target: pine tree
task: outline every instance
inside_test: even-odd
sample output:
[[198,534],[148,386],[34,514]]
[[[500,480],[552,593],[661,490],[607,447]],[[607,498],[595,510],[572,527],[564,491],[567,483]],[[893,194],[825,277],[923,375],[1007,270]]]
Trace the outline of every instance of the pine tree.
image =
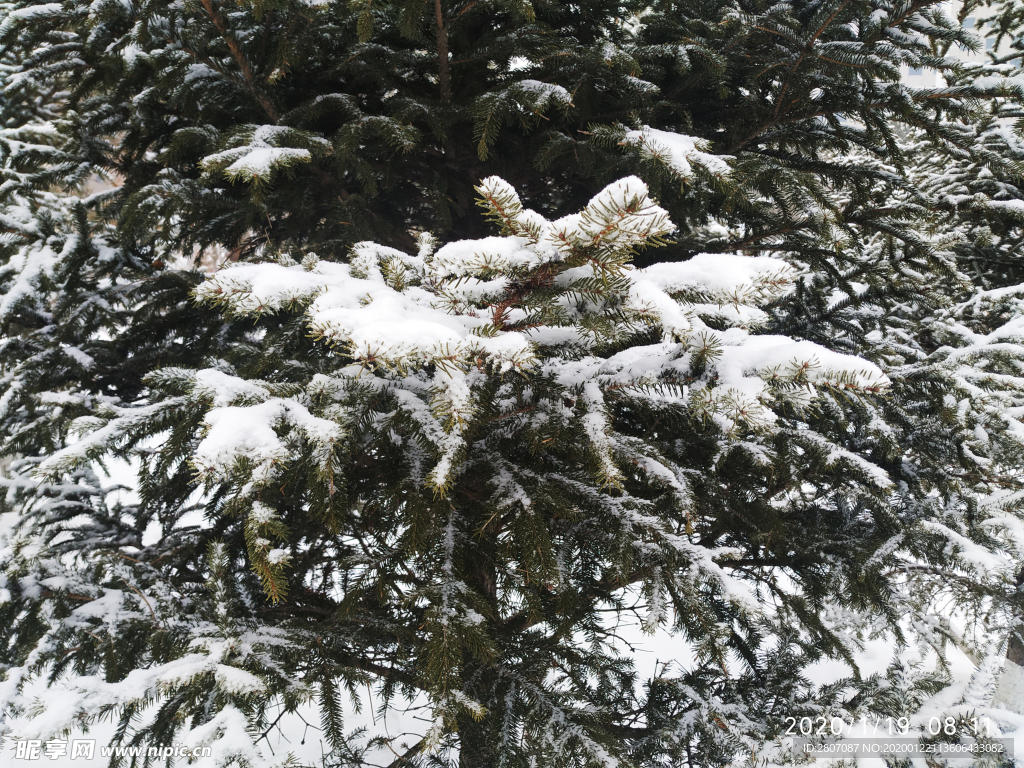
[[[780,742],[789,716],[914,716],[949,680],[895,664],[885,678],[860,678],[855,654],[869,636],[988,655],[962,697],[929,714],[988,704],[994,658],[1020,610],[1019,345],[1015,336],[976,343],[1015,316],[1017,280],[1019,139],[1008,125],[1023,95],[1011,82],[982,80],[945,56],[950,46],[976,44],[935,2],[464,3],[83,3],[9,3],[2,8],[4,216],[0,417],[8,466],[2,534],[3,701],[21,734],[52,734],[114,715],[121,742],[215,744],[217,765],[265,766],[259,745],[280,716],[316,706],[330,765],[353,765],[387,737],[345,730],[346,694],[374,684],[382,706],[426,701],[434,723],[394,764],[458,759],[460,766],[717,765],[792,757]],[[671,629],[694,649],[695,662],[640,681],[616,623],[626,618]],[[127,460],[138,476],[138,502],[113,503],[99,467]],[[804,673],[824,657],[853,664],[854,678],[820,688]],[[900,83],[901,66],[933,66],[951,86],[922,92]],[[994,628],[996,648],[974,640],[942,614],[949,599],[972,625]],[[63,693],[40,718],[24,686],[40,675]]]
[[[993,96],[980,120],[950,126],[962,135],[958,144],[975,148],[977,155],[921,141],[911,150],[917,165],[912,174],[941,218],[941,227],[968,282],[961,290],[949,292],[952,302],[924,322],[926,365],[945,368],[959,386],[953,398],[958,404],[955,417],[943,419],[958,428],[960,474],[965,486],[972,489],[977,508],[970,508],[961,530],[975,540],[1002,534],[1016,523],[1004,517],[1006,510],[1019,509],[1021,485],[1016,415],[1022,400],[1016,377],[1021,364],[1019,294],[1024,277],[1019,268],[1024,220],[1024,192],[1019,181],[1024,145],[1013,123],[1019,121],[1024,82],[1020,80],[1022,18],[1015,4],[967,3],[959,11],[961,20],[977,12],[987,21],[975,26],[987,41],[987,64],[959,73],[953,83],[973,83]],[[1016,570],[1000,596],[1007,601],[999,639],[1005,638],[1006,663],[995,699],[1019,713],[1021,709],[1019,669],[1024,641],[1020,636],[1022,569]],[[937,415],[953,412],[936,404],[929,410]]]

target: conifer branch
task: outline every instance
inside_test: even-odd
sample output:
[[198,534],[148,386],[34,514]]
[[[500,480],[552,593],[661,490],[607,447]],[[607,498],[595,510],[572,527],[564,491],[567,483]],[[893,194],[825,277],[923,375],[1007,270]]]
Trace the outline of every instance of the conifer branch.
[[280,115],[267,96],[262,91],[257,84],[255,76],[249,61],[237,39],[228,28],[224,20],[214,4],[214,0],[200,0],[200,1],[208,16],[227,45],[242,74],[244,84],[266,113],[275,124],[279,121]]
[[421,739],[400,755],[388,744],[389,749],[397,756],[386,768],[401,768],[401,766],[412,765],[411,759],[421,752],[426,743],[426,739]]
[[818,39],[826,29],[828,29],[832,22],[852,0],[843,0],[807,41],[802,45],[800,54],[787,75],[782,88],[776,99],[775,118],[779,117],[786,93],[792,81],[795,74],[806,57],[813,49]]

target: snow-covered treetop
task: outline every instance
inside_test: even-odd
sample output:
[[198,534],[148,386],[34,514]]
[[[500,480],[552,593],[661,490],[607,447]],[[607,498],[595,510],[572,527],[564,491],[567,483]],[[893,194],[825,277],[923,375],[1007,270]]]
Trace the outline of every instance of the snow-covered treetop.
[[[781,259],[733,254],[701,254],[688,261],[635,268],[629,262],[635,250],[654,244],[673,228],[666,213],[650,199],[645,184],[633,176],[611,184],[594,197],[582,212],[551,221],[524,207],[515,191],[503,180],[491,176],[478,187],[486,213],[500,225],[503,235],[437,246],[429,235],[421,236],[419,253],[412,255],[366,241],[354,247],[350,264],[326,262],[311,254],[302,260],[238,265],[213,274],[197,290],[197,297],[247,317],[304,306],[306,325],[315,336],[336,346],[351,363],[341,371],[346,378],[374,371],[395,383],[433,367],[433,390],[445,392],[449,408],[463,409],[458,424],[471,419],[471,389],[488,375],[512,372],[542,376],[575,399],[582,393],[594,428],[589,431],[611,481],[618,475],[605,443],[602,390],[625,388],[714,420],[724,429],[769,429],[776,419],[773,407],[784,402],[799,408],[811,404],[821,386],[875,393],[887,385],[887,378],[874,364],[804,341],[753,333],[767,317],[758,306],[789,290],[797,271]],[[252,386],[214,371],[203,371],[196,382],[217,406],[207,416],[209,431],[196,456],[198,466],[216,474],[242,458],[266,453],[247,436],[258,422],[268,437],[274,421],[291,418],[306,436],[323,433],[323,441],[340,438],[307,414],[296,415],[296,405],[271,404],[269,391],[254,399]],[[438,434],[439,462],[431,478],[439,490],[447,484],[461,445]],[[281,446],[266,455],[270,462],[283,455]]]
[[651,201],[645,184],[634,176],[615,182],[596,195],[582,212],[551,221],[522,205],[514,189],[500,178],[490,177],[479,187],[487,212],[502,225],[504,236],[449,243],[437,249],[431,237],[422,235],[420,252],[412,255],[370,242],[356,244],[350,264],[328,263],[310,254],[300,263],[242,264],[216,273],[197,289],[198,298],[222,304],[235,314],[256,315],[304,304],[308,326],[316,336],[339,346],[363,367],[402,370],[430,365],[458,369],[530,370],[542,366],[573,386],[583,382],[573,371],[588,371],[587,357],[614,340],[647,327],[659,327],[662,343],[614,356],[594,368],[632,382],[677,378],[690,367],[695,348],[715,349],[716,399],[741,396],[747,405],[743,418],[752,424],[767,417],[757,403],[767,395],[766,380],[799,374],[809,387],[819,384],[876,391],[887,383],[884,375],[872,364],[805,342],[750,333],[767,318],[757,305],[786,292],[797,272],[781,259],[730,254],[701,254],[683,263],[661,263],[639,270],[628,263],[634,250],[654,243],[673,228],[665,211]]

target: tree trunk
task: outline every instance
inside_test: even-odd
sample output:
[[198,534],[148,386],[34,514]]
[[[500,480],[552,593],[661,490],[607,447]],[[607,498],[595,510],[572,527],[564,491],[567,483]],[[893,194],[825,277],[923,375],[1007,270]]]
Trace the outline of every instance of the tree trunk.
[[1018,634],[1014,633],[1010,637],[1007,649],[1005,665],[997,683],[997,687],[993,700],[993,705],[1001,705],[1018,714],[1024,714],[1024,644]]
[[[1002,672],[998,680],[992,703],[996,706],[1001,705],[1018,714],[1024,714],[1024,624],[1018,624],[1011,632],[1007,647],[1005,664]],[[1017,573],[1018,594],[1024,593],[1024,568]]]
[[[459,716],[460,757],[459,768],[495,768],[498,763],[503,716],[500,705],[505,697],[497,695],[502,683],[493,671],[493,662],[466,655],[462,668],[463,693],[486,707],[486,714],[478,722],[467,714]],[[490,625],[490,636],[497,646],[497,653],[501,653],[496,624],[498,619],[497,576],[495,568],[496,540],[497,532],[493,527],[494,516],[490,516],[491,523],[482,518],[479,523],[485,526],[478,540],[479,547],[474,556],[475,561],[467,574],[467,585],[486,600],[490,608],[490,616],[486,619]]]

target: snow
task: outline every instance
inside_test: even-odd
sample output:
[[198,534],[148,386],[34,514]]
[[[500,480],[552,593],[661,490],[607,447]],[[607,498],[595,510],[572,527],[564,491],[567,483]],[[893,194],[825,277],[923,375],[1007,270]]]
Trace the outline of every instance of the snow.
[[216,408],[206,416],[205,422],[209,429],[206,436],[197,448],[194,455],[194,464],[203,472],[225,476],[237,460],[247,457],[266,472],[276,462],[288,459],[289,451],[273,429],[273,425],[283,414],[283,406],[279,400],[257,406]]
[[[834,352],[812,342],[802,340],[798,341],[783,336],[735,334],[727,332],[721,336],[727,345],[723,347],[721,359],[716,362],[716,368],[724,385],[744,389],[748,387],[749,374],[780,370],[799,370],[812,383],[833,381],[847,375],[857,380],[861,386],[881,389],[889,385],[889,379],[877,365],[857,357]],[[740,343],[733,345],[728,342],[734,339]]]
[[627,131],[622,144],[639,147],[644,156],[664,163],[675,173],[684,179],[689,179],[694,176],[693,165],[700,165],[712,174],[723,176],[731,172],[726,157],[707,153],[708,143],[700,138],[659,130],[645,126],[640,130]]
[[204,396],[210,397],[215,407],[222,407],[230,405],[241,399],[251,399],[259,401],[267,399],[270,394],[266,387],[258,383],[254,382],[213,369],[204,369],[195,374],[197,392]]
[[245,174],[260,177],[265,177],[276,167],[289,165],[295,162],[310,162],[312,153],[305,149],[266,147],[258,147],[248,152],[227,167],[226,174],[234,176]]
[[628,300],[631,308],[658,321],[666,333],[684,336],[694,328],[691,314],[686,307],[676,301],[654,282],[641,277],[633,280]]
[[862,359],[834,352],[810,341],[796,341],[783,336],[756,335],[734,328],[719,335],[722,345],[720,355],[713,365],[719,377],[719,385],[712,392],[713,401],[732,414],[730,418],[746,421],[754,426],[763,427],[774,423],[776,417],[761,404],[769,395],[768,380],[776,377],[805,383],[807,394],[813,394],[815,385],[871,391],[881,391],[889,385],[889,379],[876,365]]
[[615,462],[612,450],[613,442],[609,439],[610,427],[604,407],[604,394],[596,381],[590,381],[583,385],[582,397],[587,404],[587,411],[582,420],[585,431],[595,449],[601,465],[603,475],[608,478],[608,482],[615,482],[620,479],[621,473]]
[[472,382],[478,377],[474,372],[467,375],[458,370],[445,371],[440,368],[435,374],[433,382],[434,395],[431,401],[432,411],[445,414],[447,423],[442,429],[441,433],[436,432],[436,445],[440,448],[438,460],[430,475],[430,482],[435,488],[442,489],[448,485],[455,469],[455,463],[458,455],[465,447],[465,441],[462,435],[470,421],[476,408]]
[[219,687],[230,694],[243,695],[263,693],[266,689],[264,682],[256,675],[239,668],[218,663],[214,669],[214,676]]
[[1009,75],[1001,76],[986,75],[975,78],[974,83],[977,88],[988,90],[1017,89],[1017,90],[1024,89],[1024,76],[1013,76]]
[[226,765],[240,764],[258,767],[267,766],[270,761],[266,760],[248,735],[249,723],[245,715],[233,705],[227,704],[208,721],[183,733],[181,738],[182,742],[194,747],[210,746],[210,756],[189,762],[189,765],[199,768],[219,768]]
[[[48,274],[59,264],[63,255],[55,252],[48,246],[38,247],[30,246],[19,250],[4,271],[14,271],[18,275],[0,297],[0,318],[4,318],[11,313],[20,301],[32,294],[39,279]],[[0,223],[7,224],[3,219],[7,217],[0,216]]]
[[432,270],[439,275],[462,276],[476,274],[486,269],[504,272],[535,267],[540,263],[536,249],[529,247],[529,241],[520,237],[489,237],[477,240],[454,241],[443,246],[433,255]]
[[316,300],[310,308],[311,326],[318,334],[332,341],[345,341],[359,360],[387,360],[397,365],[408,361],[440,358],[462,353],[468,334],[465,324],[431,306],[429,295],[415,291],[400,294],[386,288],[368,290],[364,295],[366,302],[360,306],[353,306],[353,295],[347,291],[329,290]]
[[1016,199],[1010,200],[992,200],[988,201],[988,206],[996,208],[1002,208],[1024,213],[1024,200]]
[[117,417],[96,428],[100,420],[94,417],[83,417],[72,423],[73,430],[86,433],[80,439],[53,453],[37,467],[36,473],[40,476],[58,475],[62,472],[85,463],[95,452],[112,443],[116,442],[135,429],[161,414],[184,404],[184,398],[171,398],[164,401],[133,408],[111,408]]
[[771,294],[764,296],[758,295],[756,299],[763,300],[780,295],[792,282],[798,274],[795,268],[781,259],[769,257],[757,257],[728,253],[702,253],[682,262],[670,262],[655,264],[638,271],[643,278],[654,283],[662,290],[670,294],[688,292],[709,294],[726,299],[737,296],[746,299],[752,290],[771,290]]
[[1020,565],[1007,558],[998,556],[988,549],[981,546],[962,534],[935,520],[922,520],[921,525],[929,531],[934,533],[948,541],[947,549],[950,553],[954,553],[967,562],[982,575],[1009,575],[1012,579],[1016,577],[1016,568]]
[[6,12],[7,18],[25,20],[48,16],[53,16],[62,13],[64,8],[62,3],[46,3],[13,10]]
[[217,72],[205,64],[197,64],[189,65],[184,78],[184,82],[187,83],[197,80],[208,79],[213,79],[218,77]]
[[349,273],[349,267],[319,261],[313,270],[272,268],[278,265],[260,264],[241,264],[220,270],[196,289],[196,298],[214,301],[223,300],[235,311],[244,314],[254,314],[281,309],[303,298],[314,295],[324,288],[331,279],[340,280]]
[[539,108],[552,101],[566,105],[571,104],[571,97],[568,91],[563,87],[558,85],[545,83],[535,80],[529,79],[525,79],[518,82],[517,86],[525,92],[535,96],[537,99],[537,107]]
[[674,228],[669,220],[667,212],[649,200],[647,187],[638,177],[630,176],[609,184],[591,200],[581,213],[564,217],[553,222],[549,235],[563,255],[569,256],[572,248],[599,246],[603,249],[627,249],[636,247]]
[[288,460],[292,453],[284,439],[278,436],[277,429],[287,425],[315,444],[327,444],[342,439],[342,428],[335,422],[314,416],[302,404],[292,400],[273,398],[257,405],[216,407],[210,410],[205,419],[207,433],[194,452],[193,463],[201,473],[217,477],[226,477],[239,460],[246,459],[256,467],[255,474],[266,479],[274,474],[275,466]]
[[77,364],[86,369],[92,368],[95,364],[95,360],[89,355],[76,347],[68,345],[61,345],[62,352],[74,360]]
[[[278,146],[282,142],[288,140],[290,129],[284,126],[270,125],[255,126],[247,145],[232,148],[204,157],[199,164],[208,171],[224,165],[223,172],[231,179],[257,179],[268,180],[274,170],[300,163],[311,162],[312,154],[308,149]],[[318,142],[326,149],[331,146],[327,141],[319,138]]]
[[267,562],[271,565],[278,565],[287,563],[291,557],[291,553],[287,550],[279,548],[273,548],[266,553]]
[[258,501],[253,503],[248,520],[250,525],[259,526],[264,525],[277,518],[277,512],[270,507]]

